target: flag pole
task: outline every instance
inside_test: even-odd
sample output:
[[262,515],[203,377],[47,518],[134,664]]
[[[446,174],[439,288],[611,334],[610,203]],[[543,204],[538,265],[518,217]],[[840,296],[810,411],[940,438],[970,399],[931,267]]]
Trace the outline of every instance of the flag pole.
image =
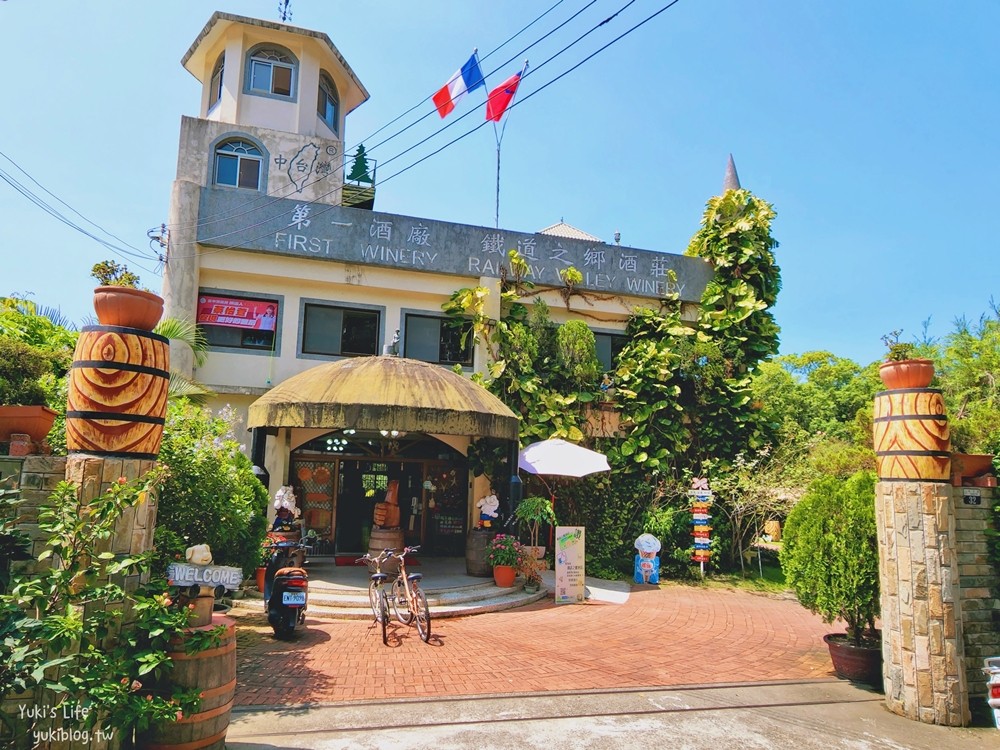
[[[495,228],[499,228],[500,183],[501,153],[501,144],[507,121],[501,126],[499,136],[497,133],[497,127],[494,121],[494,132],[496,140],[496,175],[495,198]],[[522,80],[528,68],[528,61],[526,58],[520,74]]]

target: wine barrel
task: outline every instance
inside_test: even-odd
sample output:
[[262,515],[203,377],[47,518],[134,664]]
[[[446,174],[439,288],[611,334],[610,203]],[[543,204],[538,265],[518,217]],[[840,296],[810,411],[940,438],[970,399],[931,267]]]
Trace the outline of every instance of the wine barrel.
[[78,340],[69,377],[66,426],[67,447],[69,451],[114,456],[155,459],[159,451],[165,419],[169,378],[169,340],[163,336],[138,329],[97,325],[84,327]]
[[937,389],[913,388],[878,392],[875,398],[873,428],[873,436],[879,479],[884,480],[950,482],[951,464],[949,424],[941,391]]
[[467,536],[466,549],[466,569],[468,575],[476,577],[493,577],[493,568],[488,559],[489,544],[495,535],[492,530],[476,528],[470,531]]
[[[385,549],[394,549],[398,552],[402,552],[404,546],[404,531],[400,528],[387,529],[372,528],[369,541],[368,553],[374,558]],[[390,575],[398,573],[399,567],[397,559],[393,558],[382,563],[381,571]]]
[[169,673],[170,684],[184,688],[200,690],[202,700],[198,711],[174,722],[157,724],[140,736],[137,746],[150,750],[223,750],[236,688],[236,654],[235,621],[216,613],[210,624],[195,628],[188,628],[188,632],[209,630],[220,625],[225,626],[225,632],[219,645],[193,654],[187,654],[180,643],[177,649],[168,653],[173,666]]

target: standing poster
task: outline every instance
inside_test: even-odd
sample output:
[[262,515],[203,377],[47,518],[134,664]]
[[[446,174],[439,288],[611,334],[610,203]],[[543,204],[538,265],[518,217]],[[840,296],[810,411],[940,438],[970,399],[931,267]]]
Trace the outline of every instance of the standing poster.
[[585,601],[585,536],[583,527],[571,527],[557,526],[555,536],[555,603],[581,603]]

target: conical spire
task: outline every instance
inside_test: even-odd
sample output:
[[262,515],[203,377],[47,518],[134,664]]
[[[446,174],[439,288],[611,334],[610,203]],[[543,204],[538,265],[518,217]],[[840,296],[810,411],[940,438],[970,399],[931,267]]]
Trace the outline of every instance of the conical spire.
[[734,160],[732,155],[730,153],[723,184],[723,193],[732,189],[741,189],[740,183]]

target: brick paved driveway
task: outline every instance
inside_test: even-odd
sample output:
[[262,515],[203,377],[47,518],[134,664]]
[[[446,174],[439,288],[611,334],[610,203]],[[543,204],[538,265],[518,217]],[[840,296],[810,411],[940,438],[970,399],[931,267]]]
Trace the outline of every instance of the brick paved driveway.
[[238,625],[237,706],[271,706],[401,697],[470,695],[823,678],[834,677],[822,635],[833,630],[792,600],[720,589],[670,584],[666,587],[636,586],[625,604],[590,602],[580,605],[554,605],[551,599],[509,611],[433,621],[430,644],[421,642],[414,627],[391,623],[389,646],[382,645],[380,632],[369,622],[311,620],[294,642],[275,641],[261,613],[233,609]]

